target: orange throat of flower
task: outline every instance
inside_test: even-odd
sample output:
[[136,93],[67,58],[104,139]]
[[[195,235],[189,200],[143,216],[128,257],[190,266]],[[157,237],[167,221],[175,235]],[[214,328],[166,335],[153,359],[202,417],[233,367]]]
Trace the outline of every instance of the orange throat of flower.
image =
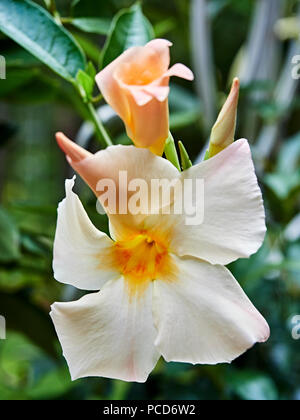
[[124,277],[128,287],[128,291],[130,295],[142,293],[151,281],[158,279],[162,280],[172,280],[174,277],[175,267],[168,249],[168,244],[160,238],[151,236],[146,232],[141,232],[125,240],[115,242],[112,251],[113,264]]

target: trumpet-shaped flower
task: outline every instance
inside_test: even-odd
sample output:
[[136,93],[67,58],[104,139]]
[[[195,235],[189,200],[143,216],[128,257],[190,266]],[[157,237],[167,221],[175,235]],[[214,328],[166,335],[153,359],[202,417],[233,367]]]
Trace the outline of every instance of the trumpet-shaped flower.
[[[74,302],[53,303],[51,315],[73,379],[88,376],[101,376],[131,381],[144,382],[161,355],[168,361],[174,361],[207,364],[230,362],[258,342],[264,342],[269,336],[268,324],[250,301],[225,265],[241,257],[248,257],[260,247],[265,234],[265,220],[262,198],[255,174],[248,142],[242,139],[237,141],[214,157],[181,173],[169,162],[145,149],[140,149],[133,146],[112,146],[93,155],[85,151],[59,133],[58,142],[67,155],[70,163],[98,196],[109,216],[112,239],[98,230],[90,221],[78,197],[73,191],[74,180],[66,180],[66,197],[59,205],[53,264],[55,279],[83,290],[95,291]],[[148,186],[153,179],[175,180],[181,183],[185,180],[204,179],[204,219],[201,225],[187,226],[183,214],[151,212],[146,204],[139,215],[117,213],[103,201],[96,185],[99,180],[108,179],[117,184],[117,194],[125,187],[119,179],[119,171],[127,171],[128,182],[141,177]],[[177,194],[173,195],[169,208],[176,206]],[[202,204],[196,200],[196,206]]]
[[96,75],[96,81],[105,99],[122,119],[125,124],[128,135],[138,147],[148,148],[154,153],[159,155],[163,154],[164,144],[168,136],[169,124],[168,102],[169,86],[169,80],[171,76],[177,76],[189,80],[193,80],[193,73],[186,66],[178,63],[169,68],[170,60],[169,48],[172,44],[168,41],[163,39],[154,39],[142,47],[131,47]]

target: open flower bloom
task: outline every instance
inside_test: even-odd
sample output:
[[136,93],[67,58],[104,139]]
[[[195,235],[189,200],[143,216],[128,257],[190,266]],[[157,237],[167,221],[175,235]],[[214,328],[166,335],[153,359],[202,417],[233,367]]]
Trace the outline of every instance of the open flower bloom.
[[[187,225],[183,214],[151,213],[146,204],[139,215],[114,213],[109,205],[105,205],[110,221],[111,238],[96,229],[89,219],[78,197],[73,191],[74,180],[66,180],[66,198],[59,204],[57,229],[54,246],[54,273],[57,280],[84,290],[97,291],[86,295],[77,301],[53,304],[51,315],[73,379],[88,376],[99,376],[131,381],[144,382],[162,354],[164,360],[206,364],[230,362],[256,343],[265,341],[270,336],[267,323],[250,301],[225,265],[241,257],[248,257],[260,247],[265,234],[265,220],[262,198],[255,174],[248,142],[240,139],[214,157],[181,173],[168,161],[146,150],[128,146],[112,146],[93,155],[85,151],[60,134],[58,140],[70,163],[98,195],[96,182],[105,178],[116,182],[118,193],[123,187],[118,179],[119,171],[127,171],[128,183],[140,177],[148,186],[154,178],[180,181],[203,179],[205,187],[204,206],[204,222],[200,225]],[[169,207],[176,205],[176,193]],[[202,204],[196,200],[196,206]]]
[[142,47],[131,47],[101,71],[96,77],[96,81],[105,99],[122,119],[125,124],[128,135],[138,147],[148,148],[154,153],[159,155],[163,154],[164,144],[168,136],[169,124],[168,106],[169,80],[170,76],[177,76],[189,80],[193,80],[193,73],[186,66],[178,63],[169,68],[170,60],[169,48],[172,44],[168,41],[163,39],[154,39]]

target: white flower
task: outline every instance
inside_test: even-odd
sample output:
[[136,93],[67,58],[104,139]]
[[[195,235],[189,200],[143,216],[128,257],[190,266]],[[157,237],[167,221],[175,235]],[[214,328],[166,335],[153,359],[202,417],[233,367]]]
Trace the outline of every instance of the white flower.
[[99,376],[139,382],[145,381],[161,355],[165,360],[206,364],[230,362],[258,342],[265,342],[269,335],[269,326],[252,304],[225,265],[241,257],[247,257],[257,251],[265,236],[265,219],[262,198],[254,171],[249,145],[245,139],[237,141],[211,159],[180,173],[166,160],[146,150],[128,146],[112,146],[91,156],[59,134],[59,142],[74,169],[83,177],[95,192],[97,180],[105,178],[116,180],[120,170],[127,171],[128,179],[141,178],[150,183],[152,178],[183,179],[203,178],[205,187],[204,222],[198,226],[186,226],[183,215],[109,215],[112,239],[95,228],[89,219],[77,195],[72,191],[74,180],[66,180],[66,198],[59,204],[57,229],[54,246],[54,275],[57,280],[84,290],[97,291],[86,295],[76,302],[53,303],[51,315],[73,379],[89,376]]

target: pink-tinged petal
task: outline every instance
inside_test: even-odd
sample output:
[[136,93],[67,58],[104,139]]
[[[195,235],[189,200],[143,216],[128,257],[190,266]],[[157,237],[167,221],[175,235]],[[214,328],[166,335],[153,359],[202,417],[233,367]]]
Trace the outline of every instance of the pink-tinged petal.
[[169,67],[170,61],[170,51],[169,49],[173,44],[169,41],[165,39],[154,39],[146,44],[145,48],[146,48],[152,51],[155,51],[156,55],[160,62],[162,71],[163,71],[164,68],[165,70]]
[[102,267],[100,256],[111,249],[113,245],[112,240],[105,234],[96,229],[88,217],[77,195],[72,191],[74,184],[74,179],[66,180],[66,198],[59,204],[58,213],[57,225],[54,243],[53,269],[55,279],[59,282],[72,285],[80,289],[89,290],[99,290],[106,281],[119,276],[119,273],[111,267]]
[[206,364],[229,363],[243,353],[257,342],[265,342],[269,336],[269,327],[265,320],[252,304],[232,275],[227,269],[221,266],[214,266],[200,260],[189,258],[181,259],[175,258],[179,272],[177,281],[154,280],[153,293],[154,298],[153,309],[153,316],[158,333],[155,341],[155,345],[166,361],[173,361]]
[[[167,179],[171,180],[179,176],[179,174],[175,167],[167,160],[154,155],[147,150],[137,148],[133,146],[126,146],[119,145],[111,146],[98,152],[90,157],[79,162],[72,162],[73,169],[77,171],[87,183],[94,192],[96,196],[99,196],[99,189],[97,192],[97,185],[100,180],[105,179],[110,179],[115,183],[117,190],[117,197],[119,197],[119,188],[128,188],[128,184],[135,179],[141,179],[145,181],[150,191],[151,181],[154,179]],[[127,180],[123,177],[125,171]],[[145,213],[148,207],[146,204]]]
[[152,94],[145,89],[141,89],[138,87],[133,87],[129,88],[130,93],[134,99],[137,105],[141,107],[142,106],[143,106],[150,102],[153,98]]
[[151,99],[154,98],[158,100],[156,101],[163,102],[168,98],[168,97],[170,89],[169,86],[160,86],[150,85],[144,88],[145,93],[146,92],[150,94],[148,95],[151,95]]
[[[73,169],[79,174],[99,199],[110,217],[112,228],[116,232],[116,236],[122,239],[124,235],[123,228],[133,230],[141,228],[140,224],[145,220],[146,215],[150,213],[149,205],[159,209],[161,199],[160,195],[149,197],[141,201],[140,214],[131,215],[127,208],[127,204],[123,210],[118,197],[123,196],[129,200],[135,191],[127,193],[130,182],[137,179],[142,180],[147,186],[149,193],[151,190],[151,181],[157,179],[163,179],[171,181],[179,177],[179,172],[169,161],[155,155],[146,149],[142,149],[131,146],[111,146],[94,154],[89,154],[89,156],[79,161],[73,161],[70,157],[68,160]],[[98,183],[103,180],[111,180],[117,189],[112,191],[111,201],[102,201],[101,197],[103,190],[97,189]],[[73,142],[67,138],[62,148],[68,157],[73,154]],[[78,152],[77,148],[82,149],[77,145],[75,158],[80,154],[84,155],[84,149]],[[116,204],[111,206],[111,202]]]
[[[215,156],[183,172],[181,176],[181,181],[185,188],[186,193],[195,209],[194,213],[201,215],[203,210],[203,220],[193,220],[188,216],[173,216],[174,234],[172,245],[174,252],[181,256],[188,255],[203,259],[213,264],[220,264],[225,265],[239,258],[248,257],[257,251],[263,242],[266,230],[265,221],[265,215],[262,197],[255,173],[248,141],[243,139],[237,141]],[[196,179],[204,180],[204,197],[196,185]],[[186,185],[185,180],[193,180]]]
[[192,71],[186,66],[180,63],[178,63],[174,65],[165,73],[164,77],[176,76],[190,81],[194,80],[194,75]]
[[[123,146],[121,145],[111,146],[94,154],[89,153],[66,137],[64,136],[65,141],[62,148],[64,152],[69,158],[69,162],[74,170],[85,180],[96,196],[99,196],[99,191],[97,191],[97,183],[103,179],[112,179],[116,185],[118,192],[120,179],[119,177],[120,173],[125,171],[127,175],[128,183],[134,179],[144,179],[150,189],[152,179],[166,179],[171,180],[179,177],[179,173],[175,167],[167,160],[154,155],[147,150],[137,148],[133,146]],[[69,157],[73,154],[74,147],[76,151],[76,158],[80,154],[84,157],[86,152],[87,156],[80,160],[73,160]],[[128,187],[126,182],[126,188]]]
[[88,157],[92,156],[92,154],[66,137],[63,133],[59,132],[57,133],[56,134],[56,139],[58,144],[61,149],[71,161],[76,162],[78,162]]
[[55,303],[50,314],[53,321],[73,380],[83,377],[94,376],[113,378],[128,381],[145,382],[149,374],[154,367],[160,355],[154,346],[155,332],[152,316],[152,285],[144,292],[142,296],[129,298],[124,280],[121,278],[107,283],[99,293],[89,294],[77,301],[65,303]]
[[160,53],[165,50],[166,47],[170,47],[174,44],[168,40],[160,38],[159,38],[149,41],[146,45],[146,46],[154,48],[158,53]]

